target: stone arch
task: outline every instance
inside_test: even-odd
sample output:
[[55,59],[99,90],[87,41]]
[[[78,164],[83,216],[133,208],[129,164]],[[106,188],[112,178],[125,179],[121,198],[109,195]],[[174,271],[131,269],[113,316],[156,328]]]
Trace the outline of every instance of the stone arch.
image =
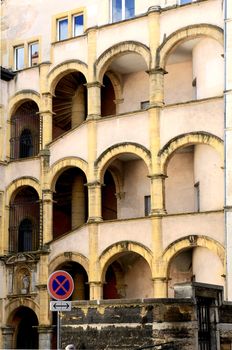
[[37,105],[40,111],[41,109],[41,103],[40,94],[37,92],[33,90],[22,90],[18,92],[15,95],[10,98],[9,105],[9,118],[10,120],[12,116],[20,105],[25,102],[29,100],[34,101]]
[[116,73],[111,71],[108,71],[104,74],[106,74],[109,79],[110,79],[114,89],[116,102],[121,100],[123,95],[122,83],[120,78]]
[[72,167],[76,167],[82,170],[87,178],[87,166],[88,166],[86,161],[80,158],[76,157],[67,157],[59,160],[53,164],[49,172],[49,189],[50,187],[53,191],[54,190],[56,181],[61,173],[62,172],[67,168]]
[[168,268],[172,259],[178,254],[184,250],[190,248],[196,247],[200,247],[207,248],[218,256],[222,264],[222,266],[224,266],[225,260],[225,250],[223,246],[217,241],[207,236],[197,235],[190,235],[179,239],[170,244],[165,250],[163,254],[163,259],[165,272],[164,272],[167,277],[168,272]]
[[98,158],[95,162],[95,164],[97,172],[97,179],[101,182],[103,182],[103,179],[104,173],[110,161],[112,160],[119,155],[123,153],[131,153],[136,155],[144,161],[147,166],[149,174],[151,171],[151,158],[150,151],[148,150],[143,146],[139,144],[135,143],[120,143],[115,145],[114,145],[105,150]]
[[6,205],[9,205],[10,201],[12,198],[12,196],[15,196],[20,188],[24,186],[29,186],[33,188],[37,193],[40,199],[42,198],[42,193],[39,182],[36,178],[30,177],[22,177],[11,182],[8,186],[6,190]]
[[10,325],[12,323],[15,312],[21,307],[26,307],[34,311],[37,317],[38,321],[40,320],[39,315],[39,304],[34,301],[30,298],[21,297],[11,301],[6,305],[5,309],[6,319],[7,325]]
[[85,270],[88,276],[89,274],[89,260],[83,255],[79,253],[71,252],[65,252],[55,257],[49,264],[49,273],[52,273],[57,267],[58,266],[68,261],[76,262],[77,263],[81,265]]
[[214,25],[208,24],[204,24],[193,25],[187,26],[176,31],[168,36],[158,49],[156,59],[156,67],[164,69],[166,64],[166,62],[168,55],[173,48],[183,42],[183,41],[191,39],[202,36],[206,36],[216,40],[223,46],[223,30],[219,27]]
[[102,82],[103,76],[106,70],[109,65],[117,56],[131,52],[133,53],[137,53],[144,58],[145,61],[147,66],[147,69],[150,69],[151,59],[151,54],[149,48],[145,45],[139,42],[135,41],[124,41],[126,42],[121,42],[112,46],[105,51],[100,55],[95,63],[96,80],[100,82]]
[[111,264],[115,257],[121,253],[126,252],[133,252],[138,254],[144,258],[148,264],[152,272],[152,253],[150,249],[141,244],[137,242],[127,241],[120,241],[110,246],[102,252],[102,253],[99,258],[100,272],[101,280],[103,283],[105,275],[108,266]]
[[213,147],[220,155],[223,161],[224,153],[223,140],[216,136],[206,132],[200,131],[198,132],[193,132],[185,134],[181,134],[175,137],[165,144],[158,154],[160,158],[161,168],[162,172],[166,174],[167,162],[168,160],[173,154],[177,149],[193,144],[205,144]]
[[85,77],[86,81],[87,81],[88,72],[88,68],[87,64],[79,60],[68,60],[61,63],[56,66],[49,72],[47,77],[48,81],[48,91],[52,94],[54,94],[55,88],[58,82],[62,77],[71,72],[77,71],[82,73]]

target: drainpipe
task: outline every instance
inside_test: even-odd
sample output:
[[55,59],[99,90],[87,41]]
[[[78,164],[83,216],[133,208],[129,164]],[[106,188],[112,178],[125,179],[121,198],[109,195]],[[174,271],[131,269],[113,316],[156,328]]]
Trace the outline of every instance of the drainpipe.
[[232,213],[232,205],[229,194],[231,185],[232,179],[230,172],[230,167],[228,161],[227,161],[229,149],[228,147],[230,142],[231,137],[231,126],[229,113],[228,106],[228,100],[227,102],[229,92],[228,79],[227,75],[228,73],[228,68],[227,64],[228,60],[228,52],[227,48],[228,42],[228,22],[232,20],[228,18],[228,10],[229,0],[224,0],[224,177],[225,208],[225,237],[226,271],[225,299],[227,300],[232,298],[229,286],[232,282],[232,263],[228,260],[231,259],[232,247],[232,240],[230,237],[232,233],[230,229],[231,223],[232,221],[231,217]]

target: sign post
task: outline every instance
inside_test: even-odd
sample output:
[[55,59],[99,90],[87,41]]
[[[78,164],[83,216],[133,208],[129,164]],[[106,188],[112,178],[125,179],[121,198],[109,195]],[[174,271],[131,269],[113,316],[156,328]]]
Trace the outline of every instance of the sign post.
[[57,301],[50,301],[50,311],[57,311],[57,349],[60,350],[60,322],[59,311],[71,311],[71,301],[66,301],[72,294],[74,289],[74,285],[73,280],[71,275],[65,271],[59,270],[52,273],[49,277],[47,285],[48,292],[52,298]]

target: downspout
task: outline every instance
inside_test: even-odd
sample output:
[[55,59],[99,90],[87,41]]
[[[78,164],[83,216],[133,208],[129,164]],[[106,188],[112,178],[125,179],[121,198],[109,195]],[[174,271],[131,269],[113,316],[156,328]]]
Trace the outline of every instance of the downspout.
[[226,276],[225,281],[225,299],[228,300],[228,272],[229,274],[228,267],[227,258],[228,238],[228,234],[227,229],[228,231],[227,222],[227,168],[227,115],[227,108],[226,110],[227,102],[227,98],[226,100],[227,94],[227,78],[226,80],[227,74],[227,18],[227,0],[224,0],[224,208],[225,212],[224,216],[225,232],[225,272]]

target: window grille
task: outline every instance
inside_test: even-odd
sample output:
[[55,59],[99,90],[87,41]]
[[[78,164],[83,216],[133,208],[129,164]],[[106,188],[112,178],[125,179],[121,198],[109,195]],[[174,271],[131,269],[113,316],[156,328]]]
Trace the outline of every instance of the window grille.
[[40,233],[39,226],[40,220],[39,222],[40,203],[32,198],[31,200],[27,199],[27,200],[18,201],[10,205],[10,212],[9,235],[9,249],[10,253],[13,253],[29,251],[36,251],[39,247],[39,239]]
[[39,151],[39,144],[40,122],[38,112],[38,108],[34,102],[28,102],[21,105],[16,112],[16,114],[12,117],[11,128],[10,151],[11,149],[10,156],[11,159],[16,159],[29,157],[38,155]]

